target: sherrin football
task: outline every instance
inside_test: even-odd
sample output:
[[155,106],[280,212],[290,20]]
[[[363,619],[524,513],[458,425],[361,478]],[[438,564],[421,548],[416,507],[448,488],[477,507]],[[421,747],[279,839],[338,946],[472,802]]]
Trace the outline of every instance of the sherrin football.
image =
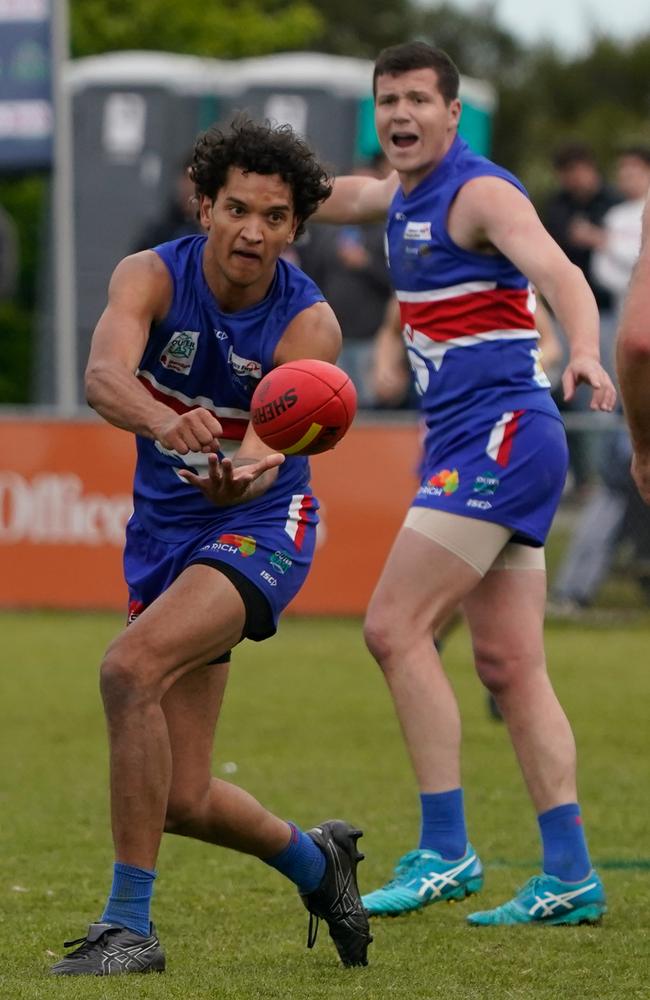
[[356,413],[357,401],[356,390],[348,375],[336,366],[320,360],[308,359],[286,363],[277,367],[263,378],[254,392],[251,402],[251,418],[257,435],[271,448],[287,455],[314,455],[331,449],[346,433]]

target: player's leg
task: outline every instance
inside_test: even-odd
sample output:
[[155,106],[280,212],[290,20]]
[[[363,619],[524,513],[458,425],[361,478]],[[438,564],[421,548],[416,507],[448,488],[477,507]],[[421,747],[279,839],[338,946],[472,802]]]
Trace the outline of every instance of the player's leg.
[[117,857],[124,863],[150,869],[155,865],[166,814],[172,771],[171,746],[162,701],[166,693],[180,677],[219,657],[240,641],[245,623],[245,608],[239,593],[228,579],[206,566],[189,566],[108,648],[101,669],[101,689],[109,732],[112,824]]
[[604,894],[598,877],[592,871],[577,804],[575,743],[569,722],[555,694],[546,669],[543,636],[543,624],[546,590],[543,550],[510,543],[496,561],[495,565],[463,603],[472,636],[476,668],[483,683],[496,700],[508,730],[539,820],[544,856],[542,877],[532,880],[515,899],[496,910],[470,916],[471,923],[515,923],[537,921],[569,923],[595,919],[604,912]]
[[108,647],[101,669],[101,686],[108,729],[110,750],[111,816],[116,861],[112,888],[101,920],[91,925],[81,947],[51,968],[54,975],[105,975],[164,970],[164,956],[149,916],[156,861],[165,820],[172,775],[172,751],[162,701],[169,688],[185,674],[220,656],[240,640],[246,619],[242,598],[227,578],[202,565],[189,567]]
[[419,846],[399,863],[396,878],[387,886],[364,897],[364,904],[371,914],[394,914],[416,909],[442,898],[460,898],[480,888],[482,881],[481,865],[467,841],[460,775],[460,718],[455,698],[431,637],[466,595],[478,585],[482,576],[510,536],[509,530],[493,524],[425,508],[413,508],[397,538],[368,609],[365,627],[366,642],[386,677],[420,789],[422,820]]
[[[355,845],[362,832],[350,824],[339,820],[325,822],[306,833],[271,814],[246,791],[210,774],[214,730],[225,686],[227,664],[211,665],[183,676],[168,692],[163,701],[172,747],[172,778],[166,824],[167,831],[217,844],[257,856],[295,884],[307,909],[327,921],[332,938],[345,965],[366,965],[367,947],[371,940],[356,881],[356,866],[361,857]],[[310,947],[316,941],[310,924]]]

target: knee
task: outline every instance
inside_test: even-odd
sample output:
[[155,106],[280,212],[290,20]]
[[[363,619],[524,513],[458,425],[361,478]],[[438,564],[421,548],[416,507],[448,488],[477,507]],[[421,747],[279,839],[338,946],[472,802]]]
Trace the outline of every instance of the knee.
[[131,647],[118,641],[110,646],[106,653],[100,668],[100,689],[106,712],[116,711],[130,704],[149,701],[154,695],[155,687],[146,665]]
[[436,629],[448,618],[449,608],[433,604],[423,612],[414,613],[407,607],[370,604],[364,624],[364,639],[369,651],[385,673],[389,672],[393,665],[399,665],[400,661],[417,650],[425,657],[428,650],[433,648]]
[[191,836],[202,813],[203,804],[205,797],[203,793],[185,787],[178,789],[172,787],[168,801],[164,826],[165,832],[182,836]]
[[197,812],[195,800],[189,795],[180,793],[170,795],[167,807],[164,826],[165,832],[179,835],[183,835],[187,830],[191,828],[192,821]]
[[389,615],[375,612],[371,607],[365,619],[363,632],[366,645],[370,653],[382,669],[386,669],[391,660],[399,651],[401,644],[401,638],[398,630]]
[[482,683],[490,693],[496,697],[505,693],[512,689],[523,675],[524,664],[521,657],[507,648],[503,644],[496,642],[483,642],[474,646],[475,665],[479,677]]

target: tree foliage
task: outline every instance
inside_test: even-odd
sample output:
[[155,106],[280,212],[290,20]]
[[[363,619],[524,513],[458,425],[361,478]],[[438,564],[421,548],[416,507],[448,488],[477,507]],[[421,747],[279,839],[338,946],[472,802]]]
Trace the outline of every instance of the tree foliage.
[[193,0],[70,0],[71,48],[73,56],[82,56],[123,49],[139,49],[176,52],[210,57],[235,58],[310,47],[323,27],[323,19],[316,6],[305,0]]
[[320,0],[319,7],[323,20],[323,26],[315,41],[317,50],[340,55],[374,58],[380,50],[387,46],[401,42],[411,33],[414,20],[411,0],[378,0],[352,3],[348,0]]

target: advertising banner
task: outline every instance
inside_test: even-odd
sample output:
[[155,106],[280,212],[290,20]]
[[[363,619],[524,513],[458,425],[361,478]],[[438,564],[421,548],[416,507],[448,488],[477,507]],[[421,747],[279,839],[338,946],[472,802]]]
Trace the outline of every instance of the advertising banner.
[[[0,421],[0,608],[125,609],[127,603],[121,564],[124,528],[132,509],[131,486],[135,452],[133,436],[99,422]],[[308,614],[363,614],[386,555],[416,488],[418,438],[416,426],[380,424],[356,425],[334,451],[312,459],[313,485],[321,504],[318,548],[308,581],[292,605],[290,612]]]

